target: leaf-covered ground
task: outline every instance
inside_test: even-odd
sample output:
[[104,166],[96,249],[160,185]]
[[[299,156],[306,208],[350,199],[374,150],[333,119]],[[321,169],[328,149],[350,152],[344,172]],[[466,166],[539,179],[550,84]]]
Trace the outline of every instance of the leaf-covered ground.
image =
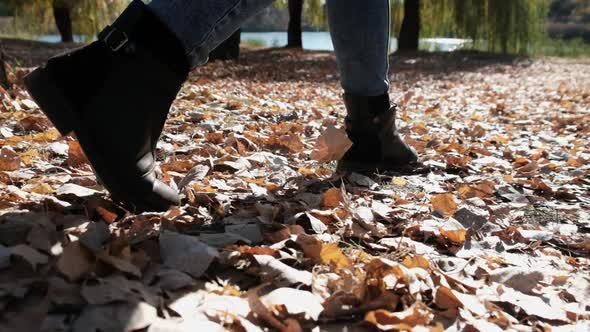
[[[344,116],[334,56],[327,52],[247,51],[239,62],[215,62],[194,71],[176,100],[157,151],[163,177],[183,194],[183,205],[164,213],[132,214],[112,203],[95,178],[74,138],[59,136],[19,84],[10,92],[0,91],[0,331],[306,331],[588,331],[590,327],[590,61],[510,58],[468,53],[393,56],[391,96],[400,106],[400,129],[406,140],[418,151],[427,171],[415,174],[335,175],[333,159],[347,146],[340,127]],[[17,83],[29,69],[15,68],[10,78]]]

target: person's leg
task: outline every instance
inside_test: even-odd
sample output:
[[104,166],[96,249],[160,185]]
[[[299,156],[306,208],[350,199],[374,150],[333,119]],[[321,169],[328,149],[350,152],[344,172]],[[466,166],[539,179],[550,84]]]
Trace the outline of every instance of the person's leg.
[[275,0],[153,0],[149,5],[152,11],[169,27],[180,40],[184,46],[190,59],[192,66],[197,66],[206,63],[210,52],[240,28],[244,21],[271,4]]
[[389,0],[327,0],[328,16],[330,31],[339,66],[341,83],[345,93],[366,96],[376,96],[387,93],[389,87],[388,74],[389,22]]
[[414,151],[402,141],[396,130],[395,121],[395,107],[391,107],[389,98],[388,61],[390,21],[389,17],[390,9],[388,0],[327,0],[329,25],[339,67],[341,84],[344,91],[344,100],[347,111],[346,124],[347,133],[353,144],[351,148],[339,162],[338,169],[344,171],[371,172],[377,170],[395,169],[415,163],[417,159]]

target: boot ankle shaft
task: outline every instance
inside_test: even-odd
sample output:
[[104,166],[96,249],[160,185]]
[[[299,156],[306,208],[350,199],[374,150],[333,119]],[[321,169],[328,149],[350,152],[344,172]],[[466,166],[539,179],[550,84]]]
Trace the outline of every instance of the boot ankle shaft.
[[133,49],[138,46],[146,50],[165,64],[173,71],[180,75],[186,75],[190,69],[188,58],[181,42],[165,24],[153,13],[149,7],[139,0],[134,0],[116,20],[111,26],[107,26],[98,36],[99,41],[103,43],[109,49],[115,54],[118,52],[124,52],[129,49]]
[[363,118],[369,118],[377,116],[389,110],[391,105],[388,93],[377,96],[362,96],[344,93],[343,98],[347,111],[348,116],[352,119]]

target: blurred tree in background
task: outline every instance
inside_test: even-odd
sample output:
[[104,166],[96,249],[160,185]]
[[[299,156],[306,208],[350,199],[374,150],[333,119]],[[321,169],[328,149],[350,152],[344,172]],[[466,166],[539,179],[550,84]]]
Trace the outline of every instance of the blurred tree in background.
[[475,48],[496,52],[509,53],[526,53],[530,45],[543,36],[544,32],[544,25],[548,11],[548,1],[544,0],[405,0],[392,0],[392,24],[394,32],[398,31],[399,46],[400,50],[418,50],[418,38],[435,37],[450,37],[472,39]]
[[[536,0],[391,0],[391,22],[392,36],[397,36],[399,50],[417,50],[419,46],[419,39],[430,37],[450,37],[471,39],[474,47],[494,52],[511,53],[526,53],[530,45],[543,36],[544,32],[544,24],[547,18],[549,3],[555,4],[561,1]],[[322,0],[278,0],[277,6],[289,7],[290,21],[288,29],[288,47],[301,47],[301,15],[308,16],[315,26],[325,26],[325,9]],[[590,0],[570,0],[570,2],[584,3]],[[573,6],[569,6],[570,10],[580,7],[578,3]]]
[[12,9],[15,17],[15,30],[36,34],[46,34],[52,32],[56,26],[63,42],[69,42],[73,41],[74,34],[85,36],[92,36],[99,32],[104,26],[112,21],[125,7],[129,2],[125,0],[7,0],[0,0],[0,3],[3,7]]
[[326,28],[325,9],[324,1],[320,0],[276,0],[275,7],[288,9],[289,15],[289,23],[287,28],[288,38],[287,48],[302,48],[302,31],[303,16],[307,17],[312,26],[319,28]]

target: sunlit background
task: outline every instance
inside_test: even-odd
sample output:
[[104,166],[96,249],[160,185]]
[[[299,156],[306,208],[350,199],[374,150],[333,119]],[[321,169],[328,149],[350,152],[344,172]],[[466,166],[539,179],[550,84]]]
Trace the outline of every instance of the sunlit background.
[[[391,0],[391,10],[392,52],[398,49],[398,39],[404,19],[415,19],[417,13],[420,20],[419,49],[427,51],[452,51],[460,49],[471,49],[501,53],[508,53],[568,56],[590,55],[590,0],[407,0],[418,5],[420,11],[408,14],[404,10],[404,0]],[[24,38],[55,43],[70,39],[57,29],[56,21],[67,25],[71,19],[71,39],[77,43],[91,40],[98,31],[124,9],[129,0],[100,1],[96,0],[0,0],[0,34],[4,37]],[[301,6],[302,18],[301,40],[303,48],[313,50],[332,50],[325,14],[325,4],[323,0],[279,0],[275,4],[244,24],[242,28],[241,41],[243,45],[262,47],[281,47],[288,44],[289,8]]]

